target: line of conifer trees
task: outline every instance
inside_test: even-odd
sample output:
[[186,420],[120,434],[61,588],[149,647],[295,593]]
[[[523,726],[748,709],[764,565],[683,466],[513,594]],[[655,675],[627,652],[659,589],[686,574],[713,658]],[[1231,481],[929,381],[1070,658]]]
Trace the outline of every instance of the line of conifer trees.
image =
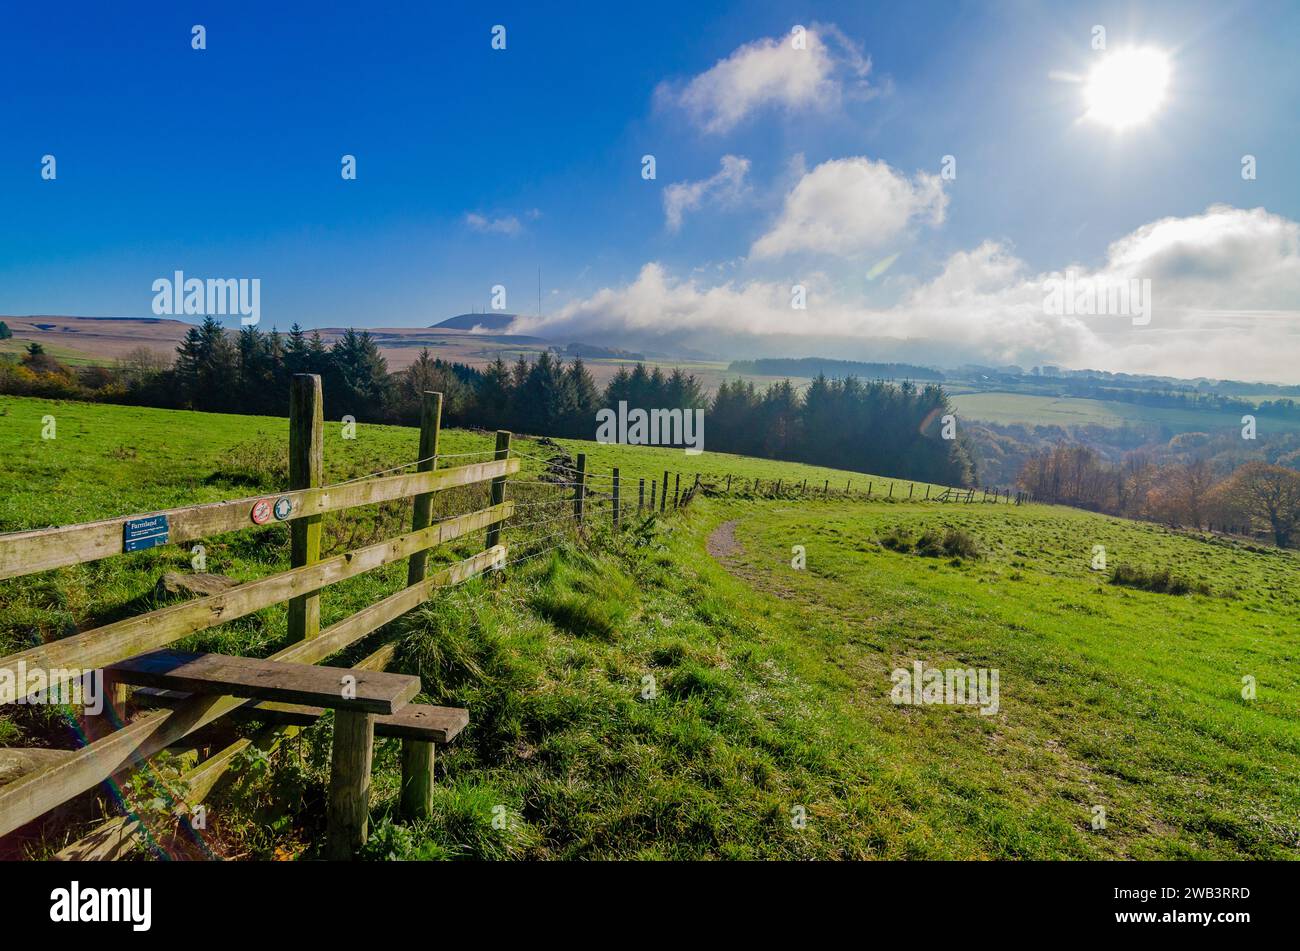
[[417,424],[422,393],[431,389],[444,393],[444,423],[541,435],[591,439],[596,436],[598,410],[625,402],[629,409],[704,409],[704,448],[949,484],[968,484],[974,479],[972,456],[964,440],[942,438],[949,401],[940,385],[816,378],[802,394],[788,380],[760,389],[740,379],[723,383],[711,399],[693,374],[638,364],[620,367],[601,391],[580,357],[568,363],[549,352],[507,363],[499,357],[482,370],[432,357],[426,348],[408,368],[392,374],[372,335],[349,328],[331,347],[295,324],[287,335],[247,326],[232,334],[210,317],[188,331],[170,368],[144,352],[121,361],[112,372],[99,368],[74,371],[43,355],[0,377],[0,390],[199,410],[264,415],[287,414],[289,379],[300,372],[321,374],[327,415],[336,420],[347,414],[362,421]]

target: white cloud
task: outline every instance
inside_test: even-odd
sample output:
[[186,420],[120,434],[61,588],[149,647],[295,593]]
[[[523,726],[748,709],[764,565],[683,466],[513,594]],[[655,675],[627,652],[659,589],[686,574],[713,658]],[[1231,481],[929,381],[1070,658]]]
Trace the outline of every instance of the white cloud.
[[630,285],[602,290],[543,319],[521,319],[518,331],[670,348],[675,344],[712,349],[729,356],[739,351],[1031,365],[1042,363],[1187,377],[1196,376],[1300,382],[1300,223],[1259,209],[1213,206],[1201,215],[1164,219],[1142,226],[1111,244],[1104,264],[1092,269],[1071,265],[1079,279],[1151,279],[1153,310],[1150,324],[1136,327],[1128,317],[1050,316],[1043,306],[1051,285],[1066,269],[1035,274],[1003,244],[991,240],[950,256],[939,274],[924,282],[908,282],[893,305],[875,308],[843,291],[843,284],[820,274],[807,275],[808,310],[791,310],[789,283],[754,280],[708,286],[696,279],[676,279],[659,263],[646,264]]
[[934,226],[943,223],[948,199],[939,177],[920,172],[911,180],[882,161],[873,161],[863,156],[826,161],[802,176],[787,197],[776,223],[751,247],[751,255],[759,259],[779,257],[794,252],[803,251],[849,257],[879,249],[898,238],[915,219],[929,220]]
[[[466,213],[465,218],[466,224],[474,230],[484,233],[498,233],[515,236],[523,232],[523,226],[517,217],[512,215],[490,218],[477,213]],[[530,218],[537,216],[530,213]]]
[[706,179],[670,184],[665,189],[663,195],[666,223],[669,231],[677,231],[681,226],[684,212],[697,210],[707,199],[724,204],[734,203],[744,191],[745,179],[751,164],[748,159],[728,154],[722,157],[719,172]]
[[808,27],[804,35],[805,49],[796,49],[791,35],[755,41],[740,47],[709,69],[683,84],[661,83],[655,94],[660,104],[682,108],[700,129],[709,133],[727,133],[754,112],[770,104],[788,111],[803,109],[822,110],[837,107],[847,88],[864,89],[870,62],[836,27],[829,25]]

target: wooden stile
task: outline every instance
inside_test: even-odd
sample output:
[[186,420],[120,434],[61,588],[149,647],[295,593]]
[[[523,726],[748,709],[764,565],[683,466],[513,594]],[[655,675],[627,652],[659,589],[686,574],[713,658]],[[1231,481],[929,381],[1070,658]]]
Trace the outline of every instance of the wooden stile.
[[513,510],[513,502],[447,520],[417,532],[308,565],[246,583],[221,594],[182,603],[114,623],[24,651],[0,660],[0,671],[9,670],[13,676],[0,680],[0,704],[17,701],[19,667],[46,670],[50,686],[72,679],[71,672],[96,669],[177,640],[185,636],[252,613],[303,592],[315,590],[409,556],[414,551],[439,545],[508,517]]
[[[116,773],[153,755],[246,702],[240,698],[197,695],[175,709],[162,710],[141,716],[112,734],[71,753],[66,759],[0,787],[0,837]],[[327,628],[315,639],[297,642],[272,655],[271,659],[316,664],[422,603],[435,588],[456,584],[483,571],[504,557],[504,550],[498,546],[438,571],[417,585],[408,587]]]
[[[314,666],[426,600],[434,589],[462,581],[506,561],[499,534],[515,505],[503,501],[505,478],[521,468],[509,455],[510,433],[499,433],[495,460],[489,463],[436,470],[441,395],[426,393],[420,455],[414,472],[386,477],[379,475],[323,487],[323,410],[319,375],[295,375],[290,394],[289,490],[281,493],[0,536],[0,579],[88,562],[151,544],[183,543],[276,520],[290,524],[291,568],[221,592],[132,617],[0,658],[0,705],[28,695],[28,671],[40,671],[39,689],[52,689],[100,668],[116,693],[127,683],[143,685],[141,700],[166,704],[97,739],[91,730],[86,747],[45,758],[0,787],[0,837],[110,777],[134,766],[223,716],[287,719],[292,725],[265,730],[252,740],[240,740],[184,775],[191,789],[173,811],[181,817],[211,789],[252,742],[267,750],[330,707],[335,711],[334,769],[330,780],[328,855],[349,858],[366,838],[371,757],[375,731],[403,739],[402,811],[411,816],[429,814],[434,743],[448,741],[469,723],[467,710],[409,704],[421,685],[418,678],[381,672],[395,652],[390,643],[350,670]],[[267,659],[154,650],[189,635],[282,602],[287,602],[290,645]],[[416,496],[412,532],[320,561],[321,521],[325,512]],[[407,558],[409,585],[320,632],[320,592],[325,586]],[[448,487],[491,481],[491,506],[431,524],[432,494]],[[119,856],[140,826],[131,819],[111,821],[62,852],[61,857]],[[429,549],[477,530],[488,530],[488,549],[425,577]],[[581,478],[576,504],[581,515],[586,480]]]

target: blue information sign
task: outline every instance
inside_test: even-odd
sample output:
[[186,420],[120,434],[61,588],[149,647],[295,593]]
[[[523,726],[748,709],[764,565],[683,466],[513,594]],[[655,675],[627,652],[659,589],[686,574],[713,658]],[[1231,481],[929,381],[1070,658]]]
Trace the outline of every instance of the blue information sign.
[[169,533],[168,517],[164,514],[124,521],[123,550],[129,552],[160,546],[168,543]]

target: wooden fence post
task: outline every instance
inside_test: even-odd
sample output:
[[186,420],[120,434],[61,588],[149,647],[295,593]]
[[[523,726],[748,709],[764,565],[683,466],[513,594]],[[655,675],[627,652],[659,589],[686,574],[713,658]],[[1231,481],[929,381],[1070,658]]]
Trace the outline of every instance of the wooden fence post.
[[335,712],[330,783],[327,810],[326,857],[331,860],[348,860],[366,842],[368,835],[368,815],[374,733],[374,714],[340,709]]
[[[83,724],[87,739],[91,741],[103,738],[126,724],[128,712],[129,690],[128,685],[122,683],[107,670],[100,670],[87,673],[85,678],[100,677],[99,688],[103,699],[101,712],[97,715],[86,714],[83,718]],[[105,784],[111,794],[113,792],[110,781]],[[128,769],[123,775],[130,774]]]
[[649,507],[652,514],[654,513],[656,502],[656,495],[658,484],[657,480],[651,482],[650,502]]
[[779,498],[782,486],[782,479],[779,478],[776,485],[776,493]]
[[925,500],[929,500],[930,496],[931,486],[927,483],[926,489]]
[[584,517],[585,499],[586,453],[579,453],[577,457],[577,469],[573,508],[577,524],[581,525]]
[[[497,430],[494,459],[498,461],[509,459],[512,435],[510,431]],[[490,506],[500,505],[504,500],[506,477],[502,476],[492,480],[490,490]],[[489,549],[499,544],[502,522],[495,522],[488,528],[485,545]]]
[[869,481],[867,490],[866,495],[869,500],[872,490],[873,482]]
[[666,509],[669,473],[665,469],[663,476],[663,483],[660,501],[660,512],[663,513]]
[[435,762],[435,744],[430,741],[403,738],[401,749],[400,815],[408,821],[428,818],[432,811],[434,766]]
[[642,514],[645,504],[645,481],[644,477],[639,478],[638,491],[638,517]]
[[680,472],[675,474],[674,504],[674,508],[680,508]]
[[[323,403],[321,377],[315,374],[295,374],[291,380],[289,432],[289,489],[317,488],[323,484]],[[289,641],[313,639],[320,631],[320,595],[318,590],[288,600],[287,608],[287,628]],[[323,515],[316,515],[294,520],[291,524],[291,566],[296,568],[318,562],[320,554]]]
[[615,466],[612,471],[612,493],[613,515],[613,524],[615,531],[621,527],[621,514],[620,469]]
[[909,492],[908,499],[911,500],[913,496],[914,488],[914,483],[909,483]]
[[894,485],[892,481],[889,486],[888,498],[892,499],[892,492]]
[[727,478],[727,482],[726,489],[727,493],[730,493],[731,487],[732,475],[728,474]]
[[[443,393],[426,390],[422,395],[419,445],[417,471],[431,471],[435,469],[439,438]],[[431,523],[433,492],[415,496],[412,523],[413,532],[428,527]],[[425,579],[428,550],[422,550],[411,555],[408,561],[407,586],[412,585]]]
[[829,485],[829,481],[827,478],[824,482],[824,486],[823,495],[828,497]]

